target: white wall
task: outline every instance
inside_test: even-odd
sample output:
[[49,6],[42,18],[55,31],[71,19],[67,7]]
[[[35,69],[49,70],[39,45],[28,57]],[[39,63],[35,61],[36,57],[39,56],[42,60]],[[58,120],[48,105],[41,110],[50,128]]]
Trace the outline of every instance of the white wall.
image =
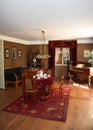
[[0,89],[5,89],[4,75],[4,53],[3,44],[3,40],[0,40]]

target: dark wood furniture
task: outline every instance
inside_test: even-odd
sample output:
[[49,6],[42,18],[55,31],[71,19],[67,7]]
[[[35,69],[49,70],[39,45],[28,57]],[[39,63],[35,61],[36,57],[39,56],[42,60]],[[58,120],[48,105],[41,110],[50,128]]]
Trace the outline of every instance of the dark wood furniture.
[[41,59],[37,58],[37,55],[39,54],[35,53],[31,53],[33,54],[28,54],[28,56],[27,60],[28,58],[27,62],[28,68],[36,68],[40,69],[41,67]]
[[37,74],[37,72],[40,70],[33,68],[35,69],[28,69],[23,72],[28,73],[29,73],[32,77]]
[[77,62],[79,63],[75,66],[71,66],[69,71],[70,73],[70,80],[71,78],[72,73],[74,75],[78,75],[80,77],[81,81],[83,81],[86,75],[87,77],[88,75],[88,83],[89,87],[91,83],[91,78],[93,75],[93,67],[90,67],[92,66],[88,63],[82,62]]
[[52,93],[56,90],[60,91],[59,92],[59,98],[62,98],[63,94],[62,96],[62,88],[64,81],[64,74],[61,78],[61,80],[62,81],[58,82],[57,81],[53,83],[50,87],[50,95],[49,93],[50,96],[54,94]]
[[14,84],[16,88],[18,87],[19,83],[23,82],[22,81],[22,75],[23,71],[27,68],[17,67],[10,67],[12,68],[8,68],[4,70],[5,76],[5,86],[7,87],[8,84]]
[[35,83],[33,79],[33,73],[30,72],[30,71],[26,71],[23,73],[22,80],[22,86],[23,90],[24,100],[25,102],[30,99],[29,98],[32,94],[34,97],[35,100],[36,98],[37,89],[35,87]]
[[43,78],[39,78],[41,79],[34,78],[34,80],[38,93],[38,99],[41,100],[45,100],[49,98],[49,93],[50,95],[49,91],[50,93],[50,87],[53,83],[53,77],[51,76],[52,77]]

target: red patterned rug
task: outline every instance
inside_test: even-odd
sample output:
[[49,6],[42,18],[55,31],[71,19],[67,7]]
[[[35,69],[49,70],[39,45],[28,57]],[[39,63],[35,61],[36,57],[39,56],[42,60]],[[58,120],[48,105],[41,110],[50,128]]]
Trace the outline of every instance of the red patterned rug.
[[24,103],[24,99],[23,96],[20,97],[4,108],[3,111],[11,112],[13,113],[25,115],[39,118],[44,119],[50,120],[57,121],[65,122],[66,121],[68,106],[70,94],[71,88],[69,87],[63,87],[62,91],[63,95],[63,99],[62,97],[61,101],[58,95],[58,91],[55,91],[52,97],[45,101],[38,101],[32,100],[32,97],[31,100],[28,101],[28,103]]

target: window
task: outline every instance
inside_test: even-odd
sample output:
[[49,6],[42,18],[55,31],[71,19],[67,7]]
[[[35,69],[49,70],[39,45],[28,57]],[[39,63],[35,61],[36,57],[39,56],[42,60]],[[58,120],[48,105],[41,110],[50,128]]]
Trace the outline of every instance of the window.
[[67,65],[67,61],[71,60],[70,59],[70,48],[55,48],[55,66],[62,66]]

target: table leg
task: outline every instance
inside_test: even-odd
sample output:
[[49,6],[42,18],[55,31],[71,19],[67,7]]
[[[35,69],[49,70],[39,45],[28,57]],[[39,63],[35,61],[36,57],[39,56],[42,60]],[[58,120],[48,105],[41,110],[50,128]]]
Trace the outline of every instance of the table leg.
[[91,76],[88,76],[88,84],[90,88],[91,82]]

